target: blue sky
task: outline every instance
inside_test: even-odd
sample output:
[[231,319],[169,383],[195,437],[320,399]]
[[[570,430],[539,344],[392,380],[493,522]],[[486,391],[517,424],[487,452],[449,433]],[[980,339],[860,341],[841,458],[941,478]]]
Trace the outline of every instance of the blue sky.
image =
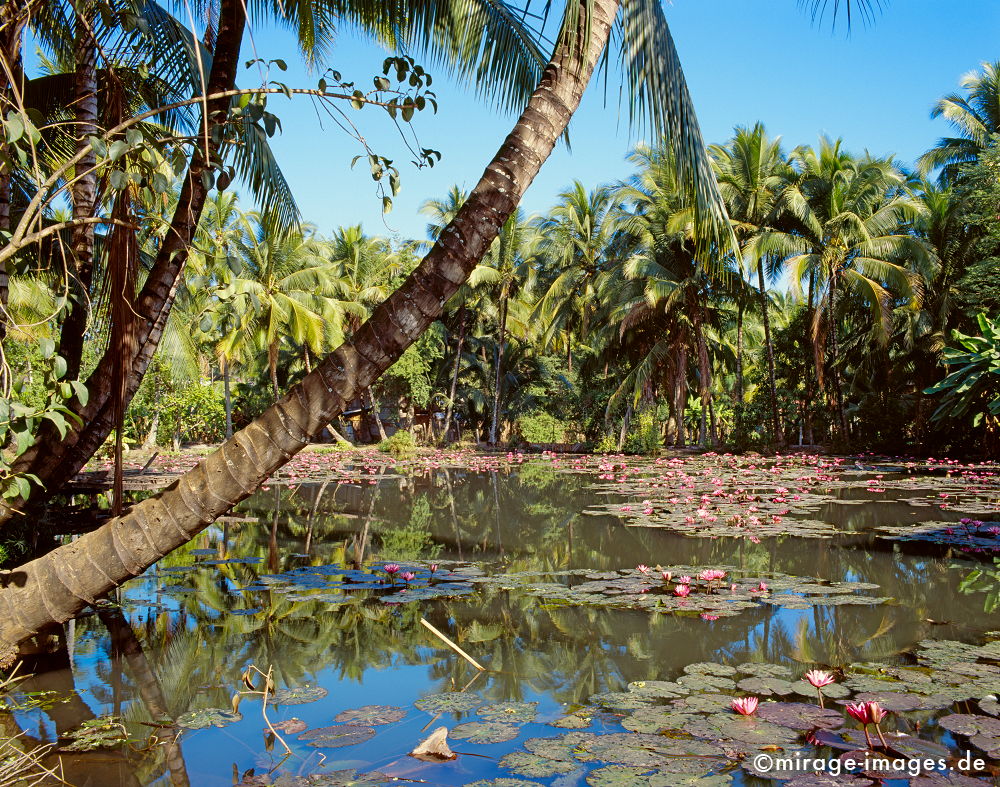
[[[820,133],[844,137],[847,149],[895,155],[907,165],[948,130],[944,120],[930,121],[929,110],[937,98],[957,89],[959,78],[985,60],[1000,59],[1000,4],[993,0],[892,0],[873,25],[831,31],[829,23],[815,25],[793,0],[674,0],[666,9],[707,143],[726,141],[734,126],[763,120],[771,134],[780,134],[788,148],[816,141]],[[399,163],[403,185],[392,212],[384,220],[373,183],[364,166],[353,172],[348,165],[359,151],[358,143],[328,122],[322,128],[308,99],[273,98],[270,108],[282,118],[283,133],[272,143],[306,219],[328,235],[336,226],[362,223],[368,233],[424,238],[426,219],[417,210],[424,199],[442,196],[453,183],[471,188],[513,123],[513,117],[498,113],[468,90],[433,71],[440,112],[418,114],[414,122],[422,145],[442,151],[442,161],[433,169],[416,170],[389,120],[372,108],[351,114],[375,150]],[[592,84],[571,126],[573,151],[558,147],[526,195],[523,206],[528,213],[545,211],[575,177],[588,187],[628,177],[632,169],[624,158],[637,140],[613,100],[605,107],[601,83]],[[364,87],[380,69],[385,52],[346,29],[336,43],[329,64]],[[290,70],[279,77],[292,86],[315,87],[316,78],[301,67],[292,36],[281,30],[256,29],[253,38],[259,57],[286,59]],[[617,83],[612,75],[608,93],[614,95]]]

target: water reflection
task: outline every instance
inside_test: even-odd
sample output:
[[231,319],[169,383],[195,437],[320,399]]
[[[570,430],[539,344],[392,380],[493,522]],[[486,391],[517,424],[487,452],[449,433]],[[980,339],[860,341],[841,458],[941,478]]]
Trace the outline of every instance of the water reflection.
[[[633,680],[671,679],[689,663],[767,661],[838,666],[857,661],[906,661],[914,644],[928,637],[975,641],[983,632],[1000,627],[1000,614],[984,614],[982,596],[959,593],[958,585],[973,565],[916,544],[902,546],[861,532],[832,539],[771,538],[760,541],[686,538],[656,529],[626,527],[614,517],[582,515],[595,500],[589,477],[528,463],[506,471],[475,472],[444,468],[404,476],[383,469],[367,483],[327,482],[264,490],[120,592],[121,608],[109,607],[78,620],[54,638],[27,690],[56,690],[67,700],[36,711],[2,714],[6,727],[16,724],[40,741],[52,740],[94,715],[115,713],[144,745],[71,757],[77,785],[223,785],[250,768],[269,770],[281,759],[266,746],[259,703],[243,702],[244,720],[226,728],[179,734],[171,722],[194,708],[229,708],[246,664],[273,668],[279,687],[315,683],[331,691],[320,703],[275,709],[274,718],[297,716],[311,725],[328,725],[339,710],[366,704],[408,705],[425,693],[463,687],[474,675],[468,664],[428,635],[418,622],[422,615],[490,667],[474,688],[492,701],[538,700],[543,722],[599,692],[620,690]],[[754,574],[777,572],[825,579],[876,582],[892,603],[874,606],[759,607],[713,621],[643,611],[548,605],[523,592],[482,588],[474,596],[390,606],[368,597],[339,604],[298,600],[260,585],[260,577],[302,566],[334,565],[351,569],[380,559],[482,561],[490,571],[553,571],[577,568],[608,570],[646,564],[720,566]],[[397,760],[415,743],[428,716],[413,710],[408,720],[333,759],[366,769]],[[893,517],[911,516],[903,503],[832,504],[824,517],[845,509],[860,532]],[[496,774],[494,763],[465,757],[437,783],[452,784]],[[317,752],[293,740],[295,768],[317,762]]]

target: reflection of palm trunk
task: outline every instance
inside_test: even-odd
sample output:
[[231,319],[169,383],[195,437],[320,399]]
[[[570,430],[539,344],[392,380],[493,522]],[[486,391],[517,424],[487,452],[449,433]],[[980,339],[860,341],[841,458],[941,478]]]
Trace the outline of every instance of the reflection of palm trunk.
[[[111,636],[111,652],[125,660],[144,705],[152,718],[159,721],[170,719],[169,708],[158,679],[148,663],[143,650],[128,621],[118,608],[104,607],[98,609],[98,615]],[[164,747],[166,763],[170,772],[170,783],[176,787],[186,787],[190,784],[178,738],[179,730],[172,727],[167,731],[169,737],[161,741]]]
[[462,549],[461,534],[457,518],[454,494],[449,468],[445,467],[444,471],[448,493],[451,517],[455,533],[456,543],[459,560],[463,560]]

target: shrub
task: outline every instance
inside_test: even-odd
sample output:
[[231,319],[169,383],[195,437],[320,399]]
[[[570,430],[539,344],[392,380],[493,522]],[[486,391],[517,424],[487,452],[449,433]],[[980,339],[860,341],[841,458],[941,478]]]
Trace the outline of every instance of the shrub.
[[520,416],[517,420],[517,427],[525,441],[531,443],[560,443],[565,442],[567,432],[572,430],[572,425],[567,423],[544,411],[538,411]]
[[400,458],[411,456],[416,453],[417,446],[414,437],[409,431],[399,430],[378,445],[378,449],[395,457]]
[[159,444],[166,444],[176,436],[183,442],[215,443],[223,439],[225,426],[225,415],[224,404],[216,385],[204,385],[199,382],[187,386],[163,398],[161,405],[161,416],[158,438]]

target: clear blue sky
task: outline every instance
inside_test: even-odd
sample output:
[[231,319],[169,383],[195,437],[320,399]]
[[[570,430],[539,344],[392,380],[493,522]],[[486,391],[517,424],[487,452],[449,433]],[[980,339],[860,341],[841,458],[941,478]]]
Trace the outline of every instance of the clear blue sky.
[[[872,26],[856,25],[848,35],[843,26],[815,25],[793,0],[675,0],[666,10],[707,143],[723,142],[735,126],[762,120],[772,134],[780,134],[788,148],[815,141],[821,133],[844,137],[848,149],[895,155],[907,165],[948,130],[945,121],[928,119],[934,100],[957,89],[959,78],[985,60],[1000,59],[1000,4],[995,0],[892,0]],[[375,149],[400,164],[403,188],[385,222],[367,167],[348,168],[359,145],[327,121],[322,129],[308,99],[273,98],[270,108],[282,118],[284,132],[272,143],[306,219],[328,235],[336,226],[361,223],[369,233],[424,238],[426,219],[417,211],[424,199],[441,196],[455,183],[470,189],[513,123],[512,116],[499,114],[441,73],[434,73],[440,108],[438,114],[419,113],[414,122],[424,146],[440,150],[444,159],[433,169],[416,170],[389,121],[373,107],[352,114]],[[614,102],[604,105],[602,84],[592,84],[571,126],[573,151],[558,147],[526,195],[523,206],[529,213],[545,211],[574,177],[589,187],[626,177],[632,171],[624,158],[636,140]],[[329,64],[364,88],[380,70],[384,52],[346,29],[337,42]],[[255,29],[254,42],[260,57],[287,59],[290,70],[279,77],[292,86],[315,87],[316,77],[302,69],[292,37],[283,31]],[[609,95],[618,87],[613,77]]]

